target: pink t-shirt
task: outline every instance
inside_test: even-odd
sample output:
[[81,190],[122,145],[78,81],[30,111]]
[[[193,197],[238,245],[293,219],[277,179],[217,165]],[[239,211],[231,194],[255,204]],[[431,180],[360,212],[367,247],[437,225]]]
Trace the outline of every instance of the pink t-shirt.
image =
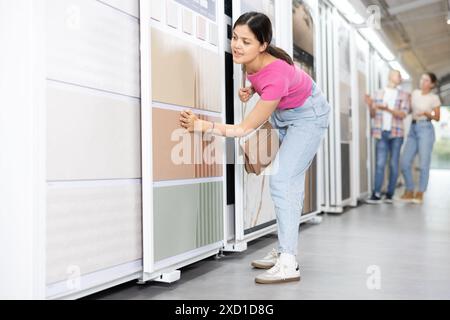
[[277,59],[256,73],[248,75],[248,79],[257,93],[259,94],[262,100],[271,101],[281,99],[277,109],[288,109],[302,107],[307,98],[311,96],[312,92],[312,86],[313,82],[310,76],[305,72],[296,66],[292,66],[283,60]]

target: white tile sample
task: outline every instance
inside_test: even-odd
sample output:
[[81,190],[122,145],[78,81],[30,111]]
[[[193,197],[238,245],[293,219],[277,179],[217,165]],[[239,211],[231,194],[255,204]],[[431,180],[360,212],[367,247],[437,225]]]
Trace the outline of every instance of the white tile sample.
[[163,1],[157,0],[150,0],[150,12],[151,18],[157,21],[161,21],[162,19],[162,17]]
[[51,284],[56,282],[70,279],[74,274],[85,275],[90,273],[137,260],[142,258],[141,188],[139,184],[128,185],[63,188],[49,187],[47,197],[48,204],[47,221],[47,243],[46,247],[47,255],[47,271],[46,283]]
[[[100,2],[103,2],[126,13],[138,18],[139,18],[139,0],[100,0]],[[151,0],[151,2],[160,2],[160,0],[155,1]]]
[[136,97],[140,97],[140,59],[139,46],[140,40],[138,20],[117,10],[97,1],[85,0],[79,0],[75,2],[68,0],[47,0],[47,66],[48,78]]
[[88,89],[49,82],[47,92],[48,97],[47,152],[47,180],[83,180],[106,179],[137,178],[141,177],[140,156],[140,103],[138,99],[119,96]]
[[209,23],[209,37],[208,35],[209,41],[210,43],[216,46],[218,45],[218,27],[217,25],[213,23]]
[[167,25],[177,29],[179,25],[179,21],[178,17],[179,11],[179,5],[169,0],[166,4],[166,13]]

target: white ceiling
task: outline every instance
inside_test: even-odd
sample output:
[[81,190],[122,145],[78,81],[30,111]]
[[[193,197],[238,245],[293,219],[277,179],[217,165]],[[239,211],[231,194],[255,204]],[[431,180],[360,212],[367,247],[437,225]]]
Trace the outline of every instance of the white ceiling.
[[[381,11],[381,25],[383,33],[390,41],[394,50],[395,50],[399,60],[411,74],[413,78],[413,85],[417,85],[418,78],[422,72],[429,71],[433,72],[437,75],[439,79],[443,80],[450,75],[450,26],[446,22],[449,9],[449,0],[361,0],[365,6],[376,5],[380,7]],[[450,106],[450,90],[441,93],[442,97],[447,100]],[[447,81],[441,81],[443,87]]]

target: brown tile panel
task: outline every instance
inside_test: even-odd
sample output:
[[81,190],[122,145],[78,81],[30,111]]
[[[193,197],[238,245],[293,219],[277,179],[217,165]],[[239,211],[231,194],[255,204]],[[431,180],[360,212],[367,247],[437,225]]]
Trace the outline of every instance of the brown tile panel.
[[[224,150],[224,138],[212,136],[210,141],[205,141],[206,137],[198,134],[188,133],[179,126],[180,111],[169,110],[158,108],[153,108],[153,155],[154,181],[176,180],[202,178],[215,177],[219,177],[223,176],[222,157]],[[189,163],[178,163],[172,160],[172,154],[176,155],[180,154],[184,156],[181,149],[184,140],[188,149],[191,148],[190,156],[182,157]],[[220,118],[204,116],[199,116],[200,119],[221,122]],[[215,148],[216,153],[207,151]],[[214,158],[219,159],[214,162]]]

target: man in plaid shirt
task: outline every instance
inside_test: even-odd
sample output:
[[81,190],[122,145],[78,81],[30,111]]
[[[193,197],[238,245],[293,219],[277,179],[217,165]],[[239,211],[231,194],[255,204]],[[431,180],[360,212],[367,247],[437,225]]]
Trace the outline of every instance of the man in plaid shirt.
[[373,192],[371,197],[366,203],[377,204],[382,202],[381,195],[381,190],[384,179],[385,167],[390,154],[389,184],[386,195],[385,201],[391,204],[395,191],[399,169],[400,150],[404,139],[404,119],[410,112],[410,95],[407,93],[397,88],[401,84],[402,80],[400,72],[396,70],[391,70],[389,77],[389,83],[387,87],[377,92],[374,100],[367,96],[367,103],[370,109],[370,113],[372,120],[372,135],[376,140],[376,163],[375,182]]

